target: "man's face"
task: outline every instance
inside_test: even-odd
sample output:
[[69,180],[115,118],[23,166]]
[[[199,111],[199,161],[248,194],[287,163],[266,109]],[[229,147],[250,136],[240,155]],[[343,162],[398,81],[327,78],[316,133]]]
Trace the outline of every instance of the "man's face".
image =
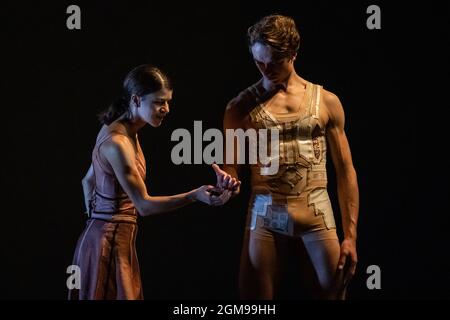
[[258,68],[265,79],[275,84],[279,83],[285,80],[290,75],[293,70],[293,59],[283,58],[277,57],[270,46],[258,42],[253,44],[251,48],[253,58]]

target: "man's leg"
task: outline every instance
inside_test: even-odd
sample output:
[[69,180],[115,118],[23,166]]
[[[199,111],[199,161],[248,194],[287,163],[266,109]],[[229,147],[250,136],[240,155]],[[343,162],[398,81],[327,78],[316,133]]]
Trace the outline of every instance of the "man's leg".
[[239,283],[241,299],[273,299],[279,279],[282,266],[282,262],[284,258],[285,244],[287,239],[283,236],[261,228],[256,230],[250,231],[245,234],[241,258],[240,274]]
[[345,291],[340,284],[336,271],[340,254],[340,245],[335,229],[324,230],[308,233],[302,236],[303,244],[308,255],[309,256],[302,260],[306,263],[310,263],[312,268],[308,268],[315,274],[309,276],[316,277],[315,285],[313,289],[313,296],[320,299],[345,299]]

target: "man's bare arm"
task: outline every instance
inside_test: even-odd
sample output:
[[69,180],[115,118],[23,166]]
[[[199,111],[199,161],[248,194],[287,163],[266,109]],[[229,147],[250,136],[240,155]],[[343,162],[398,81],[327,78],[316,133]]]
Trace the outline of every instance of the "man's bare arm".
[[324,102],[326,106],[329,118],[327,129],[327,139],[330,147],[332,160],[336,171],[338,197],[341,212],[344,236],[344,239],[341,245],[341,250],[338,268],[342,271],[345,267],[343,282],[345,286],[355,273],[357,261],[356,241],[357,237],[357,226],[359,210],[359,193],[356,172],[354,168],[349,144],[344,130],[345,118],[343,107],[337,96],[324,90]]
[[345,117],[343,108],[337,96],[329,92],[324,95],[324,100],[328,110],[329,118],[327,129],[327,138],[330,148],[332,160],[336,171],[337,182],[339,202],[343,221],[344,237],[357,240],[357,225],[359,206],[359,195],[356,172],[354,168],[350,148],[344,129]]
[[[227,105],[224,116],[223,126],[225,139],[224,140],[225,144],[224,153],[224,161],[223,170],[233,177],[238,179],[240,172],[240,166],[237,161],[239,149],[237,145],[236,140],[231,143],[231,141],[227,141],[227,129],[235,130],[240,128],[244,129],[242,125],[242,115],[238,112],[237,107],[233,101]],[[233,151],[233,163],[227,163],[227,154]]]

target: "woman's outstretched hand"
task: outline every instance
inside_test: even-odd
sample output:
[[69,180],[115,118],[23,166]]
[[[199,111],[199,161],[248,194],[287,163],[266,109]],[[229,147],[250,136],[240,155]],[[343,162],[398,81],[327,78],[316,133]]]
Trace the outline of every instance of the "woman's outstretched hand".
[[219,206],[225,204],[232,196],[237,195],[240,191],[240,187],[241,183],[238,179],[234,178],[226,172],[220,169],[220,168],[217,164],[213,164],[212,167],[216,174],[217,180],[216,186],[208,185],[204,185],[193,191],[193,196],[195,200],[200,201],[209,205],[214,206]]
[[219,206],[224,204],[230,199],[232,195],[232,191],[218,188],[211,185],[203,185],[194,191],[194,199],[202,202],[212,206]]
[[217,179],[216,188],[231,191],[231,196],[233,196],[239,194],[240,190],[241,181],[237,180],[239,179],[234,178],[226,172],[221,169],[220,168],[217,164],[212,164],[212,167],[216,174]]

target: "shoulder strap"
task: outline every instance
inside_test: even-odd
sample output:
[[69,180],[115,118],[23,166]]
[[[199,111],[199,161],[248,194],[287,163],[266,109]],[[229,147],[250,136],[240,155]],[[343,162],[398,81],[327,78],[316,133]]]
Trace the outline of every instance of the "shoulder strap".
[[313,115],[312,113],[313,118],[318,119],[319,119],[319,110],[320,106],[321,92],[322,86],[320,85],[314,84],[313,107]]

